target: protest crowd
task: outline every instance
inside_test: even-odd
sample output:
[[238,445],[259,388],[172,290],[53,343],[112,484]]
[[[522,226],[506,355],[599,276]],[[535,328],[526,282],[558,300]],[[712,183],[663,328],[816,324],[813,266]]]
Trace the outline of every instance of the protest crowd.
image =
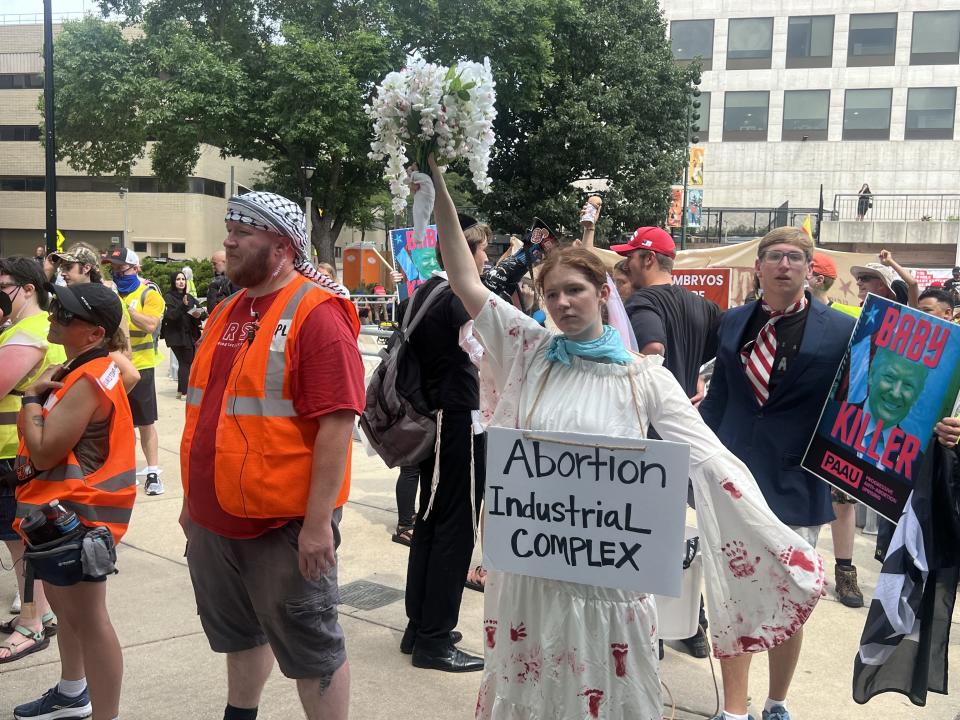
[[[368,449],[397,471],[395,542],[409,547],[404,599],[407,624],[396,649],[425,672],[477,673],[477,719],[660,719],[664,709],[658,596],[678,594],[683,550],[702,558],[703,578],[694,629],[680,644],[692,657],[718,659],[723,693],[717,720],[790,720],[791,683],[803,663],[804,625],[828,592],[850,609],[870,605],[860,647],[836,648],[852,659],[854,700],[896,690],[922,705],[928,691],[946,692],[947,646],[960,557],[960,419],[954,417],[958,267],[945,287],[922,288],[889,250],[851,271],[861,304],[833,302],[838,265],[802,228],[776,227],[757,241],[753,268],[758,297],[725,310],[674,281],[679,253],[670,232],[642,226],[607,251],[594,246],[593,233],[601,202],[587,201],[583,237],[560,237],[537,223],[499,259],[489,257],[491,226],[457,210],[434,153],[402,179],[414,196],[414,233],[436,220],[436,268],[398,306],[394,331],[373,374],[366,373],[357,340],[369,306],[352,302],[334,267],[314,264],[303,211],[292,199],[259,190],[228,199],[223,248],[211,257],[216,274],[202,296],[183,267],[162,288],[141,276],[139,255],[123,246],[106,252],[79,243],[51,254],[0,259],[0,403],[0,532],[15,566],[17,589],[0,641],[0,664],[58,648],[61,680],[17,702],[17,719],[119,718],[124,661],[107,606],[107,590],[138,494],[165,493],[158,453],[157,368],[164,368],[160,336],[176,359],[176,395],[186,417],[179,448],[183,503],[179,518],[199,618],[211,651],[227,656],[224,720],[254,720],[274,661],[295,686],[307,719],[346,719],[350,705],[350,666],[338,613],[338,547],[351,539],[341,522],[350,491],[353,454]],[[864,597],[853,556],[858,501],[882,514],[875,553],[886,581],[874,598]],[[765,653],[769,683],[758,715],[749,708],[751,660]],[[484,592],[483,626],[459,624],[464,588]],[[830,573],[817,549],[829,526],[836,562]],[[483,657],[457,647],[465,632],[483,642]],[[645,547],[675,544],[676,568]],[[497,566],[470,566],[479,542]],[[683,536],[688,504],[696,521],[696,543]],[[577,484],[585,476],[609,487],[602,496]],[[413,266],[399,263],[393,279],[406,287]]]

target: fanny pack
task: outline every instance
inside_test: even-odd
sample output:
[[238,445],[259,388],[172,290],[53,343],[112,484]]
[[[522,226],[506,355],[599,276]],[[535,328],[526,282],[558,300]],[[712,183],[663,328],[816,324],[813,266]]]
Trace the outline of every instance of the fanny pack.
[[35,546],[28,543],[24,553],[24,560],[29,563],[36,577],[57,586],[70,586],[85,580],[97,580],[117,572],[116,567],[116,547],[111,533],[107,527],[88,528],[81,526],[72,532],[54,541]]

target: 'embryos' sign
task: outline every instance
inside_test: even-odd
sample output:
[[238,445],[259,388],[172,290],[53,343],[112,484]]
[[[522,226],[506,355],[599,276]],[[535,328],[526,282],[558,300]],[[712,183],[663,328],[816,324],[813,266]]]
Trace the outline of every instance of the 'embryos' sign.
[[489,427],[485,499],[484,564],[489,568],[514,573],[676,597],[680,595],[685,513],[689,465],[689,448],[683,444],[645,439],[628,439],[579,434]]

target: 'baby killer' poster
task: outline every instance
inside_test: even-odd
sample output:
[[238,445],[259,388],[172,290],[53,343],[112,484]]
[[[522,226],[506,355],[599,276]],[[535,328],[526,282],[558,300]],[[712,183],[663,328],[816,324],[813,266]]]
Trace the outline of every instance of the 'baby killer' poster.
[[897,523],[918,474],[925,471],[934,442],[933,428],[940,419],[953,413],[960,384],[960,326],[874,295],[868,295],[844,358],[801,466]]

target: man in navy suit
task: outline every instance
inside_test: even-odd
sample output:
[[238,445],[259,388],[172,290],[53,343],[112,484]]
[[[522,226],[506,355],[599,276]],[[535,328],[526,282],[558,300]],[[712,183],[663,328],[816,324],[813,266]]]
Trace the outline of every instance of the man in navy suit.
[[[722,442],[750,468],[767,502],[778,518],[815,546],[821,526],[834,520],[829,486],[801,468],[800,463],[845,352],[855,324],[854,319],[828,308],[805,291],[805,283],[812,270],[813,242],[801,229],[782,227],[770,232],[760,240],[755,268],[762,294],[761,299],[728,311],[722,318],[718,333],[718,350],[711,387],[700,409],[705,420]],[[769,652],[769,695],[762,714],[763,720],[790,720],[785,701],[801,649],[802,631]],[[750,653],[721,661],[724,689],[724,710],[719,720],[746,720]]]

